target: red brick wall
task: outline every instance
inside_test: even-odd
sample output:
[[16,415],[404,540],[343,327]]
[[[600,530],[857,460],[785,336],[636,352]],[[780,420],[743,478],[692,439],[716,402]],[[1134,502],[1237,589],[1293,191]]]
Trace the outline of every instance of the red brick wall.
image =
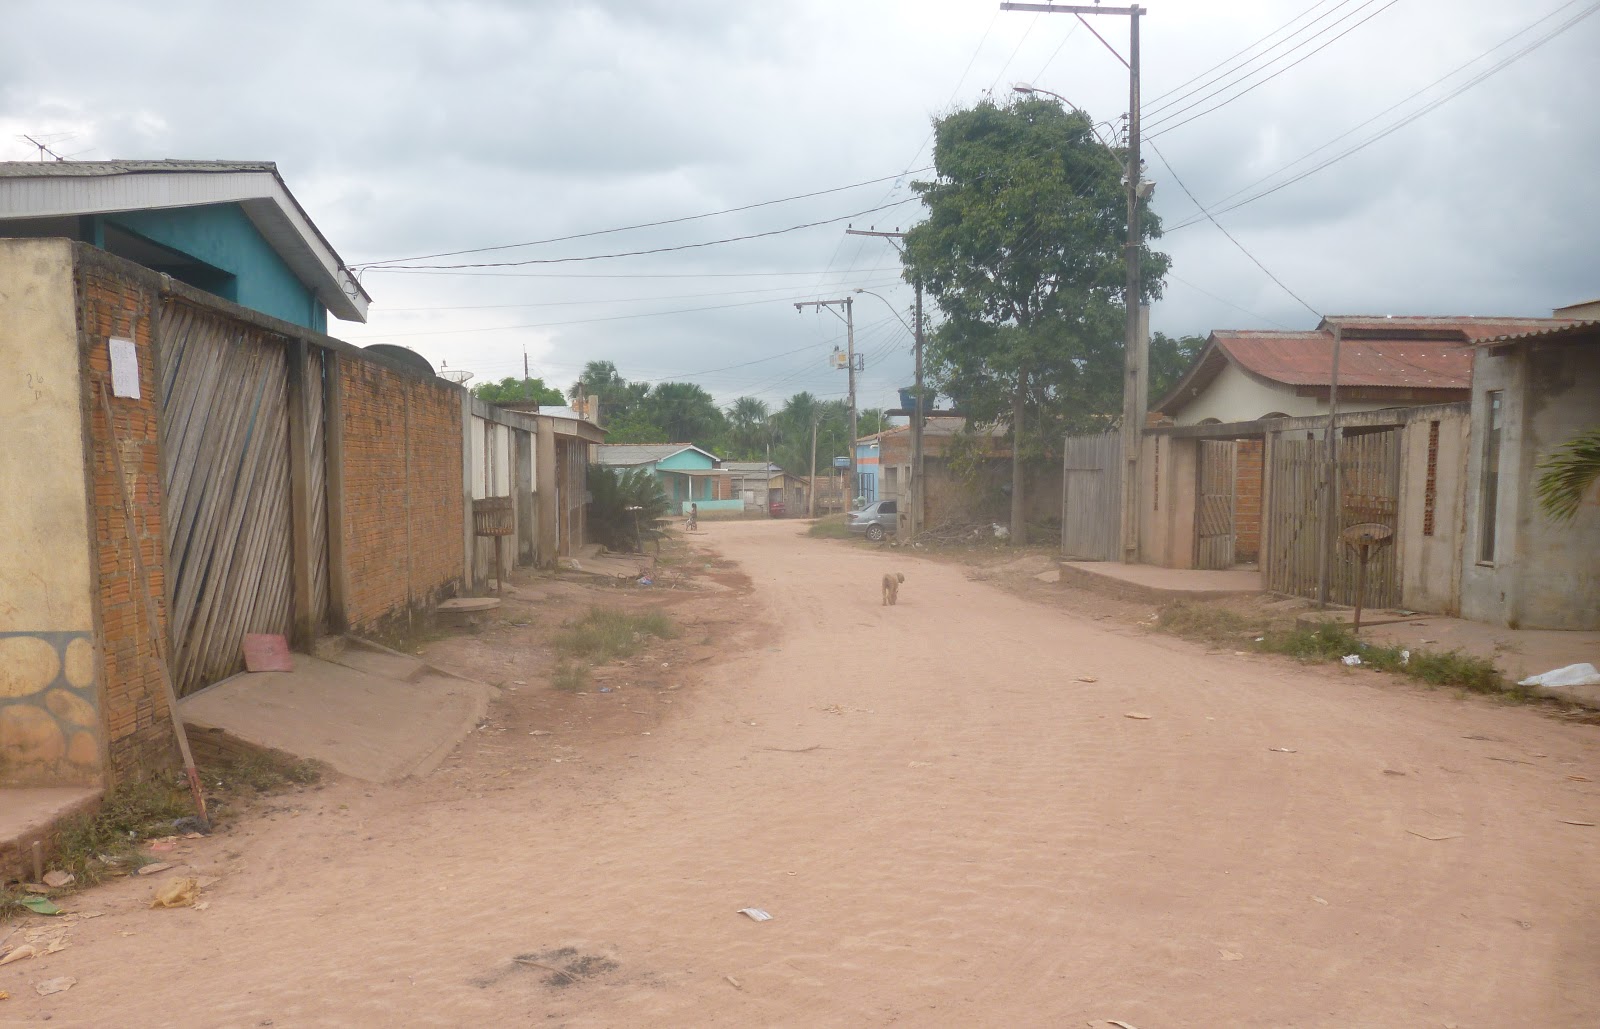
[[[91,449],[91,515],[97,563],[97,597],[103,668],[102,714],[113,782],[142,777],[177,764],[178,758],[159,670],[152,648],[153,635],[167,651],[164,521],[158,430],[158,390],[152,328],[159,300],[154,292],[81,261],[77,271],[81,306],[80,337]],[[105,421],[101,389],[111,390],[108,337],[133,338],[138,353],[140,398],[111,398],[112,415],[125,479],[134,508],[135,534],[131,543],[117,482],[111,435]],[[147,622],[145,600],[139,595],[132,543],[137,542],[158,620],[153,634]]]
[[1261,535],[1262,503],[1262,474],[1264,445],[1262,440],[1239,440],[1237,444],[1236,471],[1235,557],[1237,563],[1256,562],[1259,558]]
[[354,632],[383,637],[410,629],[413,616],[432,602],[460,590],[464,568],[464,510],[461,397],[455,389],[425,381],[348,354],[341,354],[339,384],[343,414],[343,540],[346,583],[344,618]]

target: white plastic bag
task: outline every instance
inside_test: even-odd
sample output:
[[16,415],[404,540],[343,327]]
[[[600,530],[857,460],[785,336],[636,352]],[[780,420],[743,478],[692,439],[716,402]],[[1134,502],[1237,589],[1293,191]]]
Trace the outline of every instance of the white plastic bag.
[[1562,667],[1522,680],[1518,685],[1527,686],[1542,686],[1551,687],[1600,685],[1600,672],[1593,664],[1579,663]]

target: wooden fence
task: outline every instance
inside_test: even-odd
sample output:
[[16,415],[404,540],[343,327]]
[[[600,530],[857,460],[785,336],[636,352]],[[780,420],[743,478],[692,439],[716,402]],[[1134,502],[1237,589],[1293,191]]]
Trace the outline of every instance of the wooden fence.
[[1065,438],[1063,450],[1062,555],[1070,559],[1105,561],[1117,559],[1120,542],[1121,477],[1118,466],[1121,456],[1121,442],[1118,433]]
[[[1271,591],[1315,598],[1319,590],[1321,552],[1329,531],[1325,525],[1325,442],[1318,440],[1290,440],[1279,437],[1271,445],[1266,584]],[[1336,480],[1339,503],[1333,534],[1357,523],[1380,523],[1398,535],[1400,429],[1387,429],[1345,436],[1340,442]],[[1369,564],[1363,602],[1367,607],[1390,607],[1400,602],[1398,563],[1395,544],[1376,550]],[[1355,602],[1357,560],[1352,550],[1337,540],[1329,573],[1329,602],[1349,606]]]

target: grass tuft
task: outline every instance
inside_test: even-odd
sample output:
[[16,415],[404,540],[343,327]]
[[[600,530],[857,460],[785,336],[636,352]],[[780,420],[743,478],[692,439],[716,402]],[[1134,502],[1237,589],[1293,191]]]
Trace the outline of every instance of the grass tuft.
[[1162,609],[1156,624],[1161,630],[1203,642],[1284,655],[1308,663],[1333,662],[1353,653],[1361,657],[1361,667],[1401,674],[1432,685],[1458,688],[1480,693],[1519,697],[1524,694],[1504,678],[1492,661],[1455,651],[1441,652],[1411,649],[1408,656],[1404,648],[1372,643],[1361,639],[1346,626],[1337,622],[1264,628],[1260,621],[1225,607],[1181,600]]
[[590,679],[588,669],[582,665],[563,662],[555,668],[551,678],[551,684],[555,689],[565,692],[579,692],[585,689],[589,683]]
[[857,534],[850,532],[847,526],[847,518],[844,513],[826,515],[819,518],[807,529],[807,536],[814,538],[843,539],[863,538]]
[[561,631],[554,640],[555,650],[565,657],[585,660],[597,664],[631,656],[640,650],[648,637],[671,639],[677,635],[676,628],[661,611],[648,611],[638,614],[596,607]]

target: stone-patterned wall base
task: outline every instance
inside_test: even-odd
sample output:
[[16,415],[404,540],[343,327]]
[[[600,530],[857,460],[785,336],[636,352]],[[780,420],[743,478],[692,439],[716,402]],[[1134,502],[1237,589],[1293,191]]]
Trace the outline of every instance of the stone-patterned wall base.
[[40,631],[36,632],[0,632],[0,785],[91,785],[100,782],[102,759],[98,736],[100,721],[95,688],[95,656],[89,632]]

